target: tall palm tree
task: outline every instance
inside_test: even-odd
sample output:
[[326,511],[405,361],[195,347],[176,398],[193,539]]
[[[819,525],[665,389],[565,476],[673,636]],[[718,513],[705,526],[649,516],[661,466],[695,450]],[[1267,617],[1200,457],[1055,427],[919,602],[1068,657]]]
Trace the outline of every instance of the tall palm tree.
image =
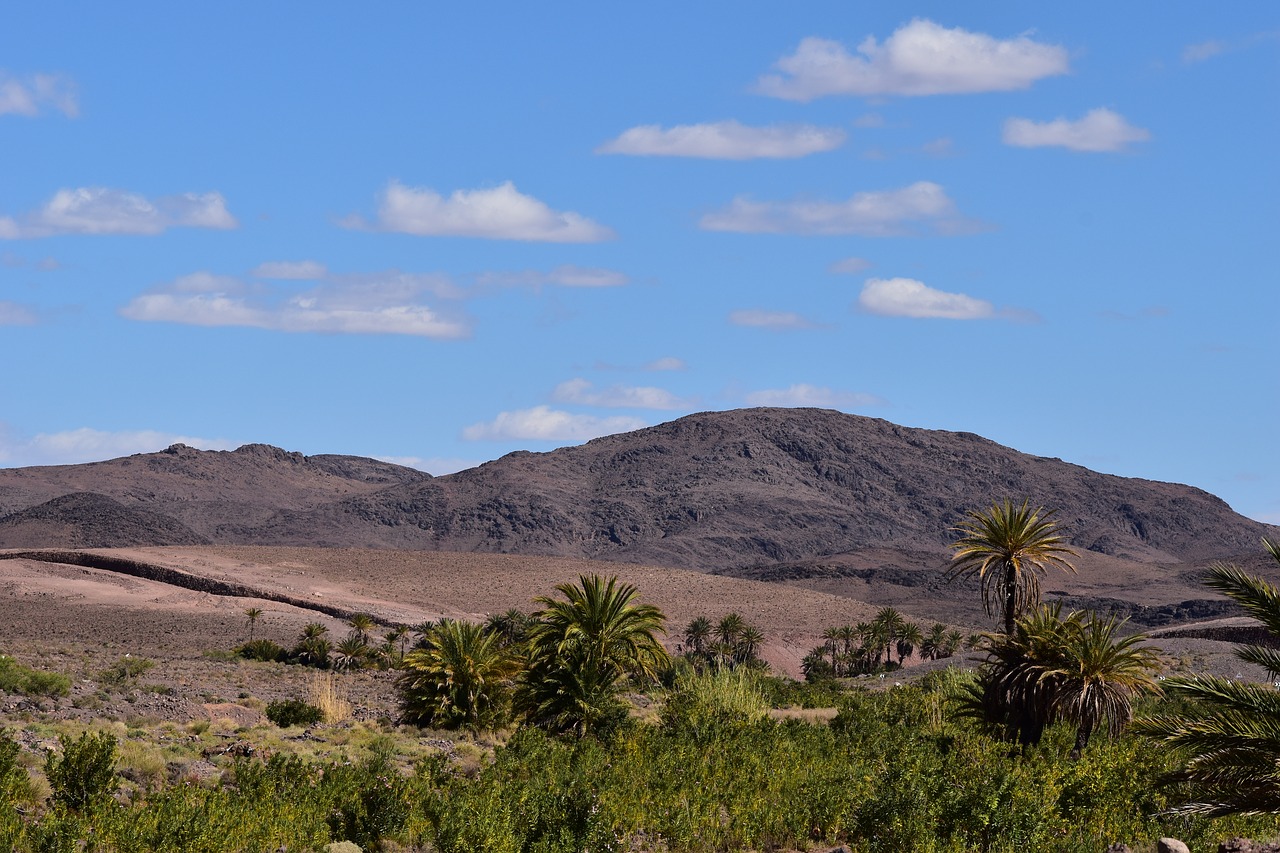
[[716,638],[724,644],[730,646],[736,645],[739,635],[746,625],[741,615],[735,612],[731,612],[723,617],[717,625],[715,631]]
[[519,669],[519,661],[502,643],[501,636],[477,624],[443,619],[424,636],[424,642],[405,655],[397,684],[400,694],[403,719],[408,723],[424,727],[468,729],[474,731],[498,729],[509,717],[510,682]]
[[891,650],[895,645],[898,637],[907,624],[905,619],[899,611],[892,607],[886,606],[878,612],[872,624],[878,629],[877,638],[880,644],[876,652],[878,663],[881,659],[887,664],[891,662]]
[[755,663],[758,659],[758,653],[764,642],[766,636],[757,627],[747,624],[739,634],[735,656],[737,663],[748,665]]
[[[1178,807],[1176,811],[1214,816],[1237,814],[1280,814],[1280,788],[1277,784],[1277,769],[1280,765],[1280,692],[1272,685],[1240,682],[1210,675],[1166,679],[1163,685],[1170,690],[1201,700],[1207,710],[1196,716],[1164,715],[1137,721],[1134,729],[1185,749],[1190,757],[1175,778],[1190,785],[1194,799]],[[1206,584],[1242,604],[1247,613],[1260,621],[1274,640],[1280,640],[1280,588],[1231,566],[1217,564],[1210,569]],[[1273,677],[1280,672],[1280,652],[1270,647],[1248,645],[1236,649],[1237,657],[1265,668]],[[1280,564],[1280,545],[1264,538],[1265,549]]]
[[359,637],[360,641],[366,645],[370,643],[370,635],[376,624],[372,615],[367,613],[356,613],[349,618],[347,624],[355,635]]
[[262,609],[255,607],[249,607],[244,612],[247,620],[249,631],[249,642],[253,643],[255,636],[255,630],[256,624],[263,613]]
[[968,520],[953,528],[961,537],[951,545],[955,553],[946,576],[948,582],[960,577],[977,576],[981,582],[984,606],[988,615],[1002,616],[1005,634],[1013,634],[1015,619],[1038,604],[1040,595],[1038,575],[1053,567],[1072,572],[1076,570],[1066,557],[1076,555],[1056,533],[1056,524],[1052,519],[1054,512],[1039,508],[1031,509],[1028,500],[1017,506],[1007,499],[1002,503],[995,503],[986,512],[969,511]]
[[626,712],[616,695],[623,677],[652,679],[669,658],[656,635],[664,632],[665,617],[656,606],[636,603],[636,587],[594,575],[580,577],[578,585],[562,584],[555,588],[564,598],[542,597],[536,600],[544,607],[537,613],[529,635],[529,665],[517,686],[516,707],[533,723],[551,731],[584,735],[596,731]]
[[907,622],[899,631],[895,641],[895,649],[898,654],[900,668],[904,663],[906,658],[913,654],[915,650],[923,644],[924,636],[919,626],[913,623]]

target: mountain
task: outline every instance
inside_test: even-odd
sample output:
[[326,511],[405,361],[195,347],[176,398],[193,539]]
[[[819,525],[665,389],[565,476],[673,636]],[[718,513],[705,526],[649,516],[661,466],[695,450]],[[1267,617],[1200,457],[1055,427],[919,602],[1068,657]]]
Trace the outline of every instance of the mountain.
[[[0,518],[70,494],[91,493],[114,500],[120,507],[165,515],[203,541],[225,541],[224,527],[263,522],[283,510],[304,510],[354,495],[431,479],[429,475],[409,468],[360,457],[329,455],[305,456],[262,444],[249,444],[234,451],[202,451],[178,443],[161,452],[142,454],[89,464],[0,469]],[[70,546],[91,512],[78,514],[55,504],[41,521],[51,540],[40,544]],[[0,526],[0,547],[24,547],[33,543],[14,539],[13,526]],[[157,527],[156,545],[164,537]]]
[[[1064,534],[1077,549],[1131,563],[1183,563],[1256,552],[1260,538],[1277,530],[1242,517],[1213,495],[1188,486],[1105,475],[1064,461],[1026,455],[973,434],[917,429],[827,410],[766,408],[706,413],[545,453],[517,452],[469,470],[436,478],[398,466],[353,457],[303,456],[256,444],[225,453],[181,447],[89,465],[0,470],[0,512],[16,512],[71,490],[98,492],[128,507],[166,515],[218,544],[307,545],[471,551],[587,558],[725,571],[779,564],[802,566],[819,558],[875,550],[939,559],[965,512],[1007,497],[1055,508]],[[0,525],[0,547],[11,544]]]

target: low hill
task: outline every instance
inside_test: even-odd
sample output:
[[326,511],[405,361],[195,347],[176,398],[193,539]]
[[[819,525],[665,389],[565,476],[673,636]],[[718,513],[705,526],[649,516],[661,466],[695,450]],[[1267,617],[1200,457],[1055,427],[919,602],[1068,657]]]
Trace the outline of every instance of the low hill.
[[141,509],[127,507],[107,496],[91,493],[72,493],[26,509],[0,519],[0,541],[6,542],[6,547],[41,547],[54,539],[65,547],[80,548],[112,548],[145,545],[195,545],[210,544],[208,540],[172,517]]

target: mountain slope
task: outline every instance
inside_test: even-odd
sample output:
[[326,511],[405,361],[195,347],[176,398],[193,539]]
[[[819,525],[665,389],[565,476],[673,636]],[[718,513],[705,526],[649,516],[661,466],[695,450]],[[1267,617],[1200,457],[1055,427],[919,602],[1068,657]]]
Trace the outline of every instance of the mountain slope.
[[1055,507],[1065,534],[1076,547],[1140,562],[1177,562],[1251,552],[1269,528],[1236,514],[1221,499],[1188,486],[1104,475],[1060,460],[1029,456],[972,434],[904,428],[885,421],[815,409],[752,409],[691,415],[672,422],[545,453],[518,452],[468,471],[360,495],[310,510],[281,512],[264,524],[237,529],[241,541],[490,551],[640,562],[712,570],[793,561],[872,548],[941,553],[964,512],[1007,497]]

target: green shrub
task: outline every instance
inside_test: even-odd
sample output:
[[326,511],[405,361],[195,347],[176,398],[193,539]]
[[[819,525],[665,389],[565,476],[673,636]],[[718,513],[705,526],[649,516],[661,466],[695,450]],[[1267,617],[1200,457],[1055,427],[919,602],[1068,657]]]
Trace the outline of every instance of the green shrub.
[[51,788],[53,801],[73,811],[82,811],[109,800],[119,786],[120,778],[116,773],[117,743],[115,737],[105,731],[93,734],[86,732],[75,741],[65,736],[60,737],[62,756],[52,753],[46,758],[45,773]]
[[293,699],[273,701],[265,708],[266,717],[278,726],[284,728],[296,725],[310,725],[320,722],[324,719],[323,710],[300,699]]
[[0,655],[0,690],[32,696],[67,696],[70,690],[71,681],[69,677],[63,674],[31,669],[20,664],[10,656]]
[[155,664],[152,660],[142,657],[136,657],[130,654],[126,654],[115,663],[99,674],[98,680],[102,685],[117,686],[129,686],[135,682],[137,677],[153,668]]
[[240,658],[269,662],[287,662],[289,655],[288,651],[278,644],[270,640],[264,639],[258,639],[247,642],[236,648],[236,653]]
[[683,727],[700,732],[717,725],[738,723],[747,724],[761,720],[767,716],[769,704],[760,686],[758,677],[746,669],[724,669],[706,674],[691,673],[678,676],[674,690],[669,694],[662,712],[663,725],[674,727]]

